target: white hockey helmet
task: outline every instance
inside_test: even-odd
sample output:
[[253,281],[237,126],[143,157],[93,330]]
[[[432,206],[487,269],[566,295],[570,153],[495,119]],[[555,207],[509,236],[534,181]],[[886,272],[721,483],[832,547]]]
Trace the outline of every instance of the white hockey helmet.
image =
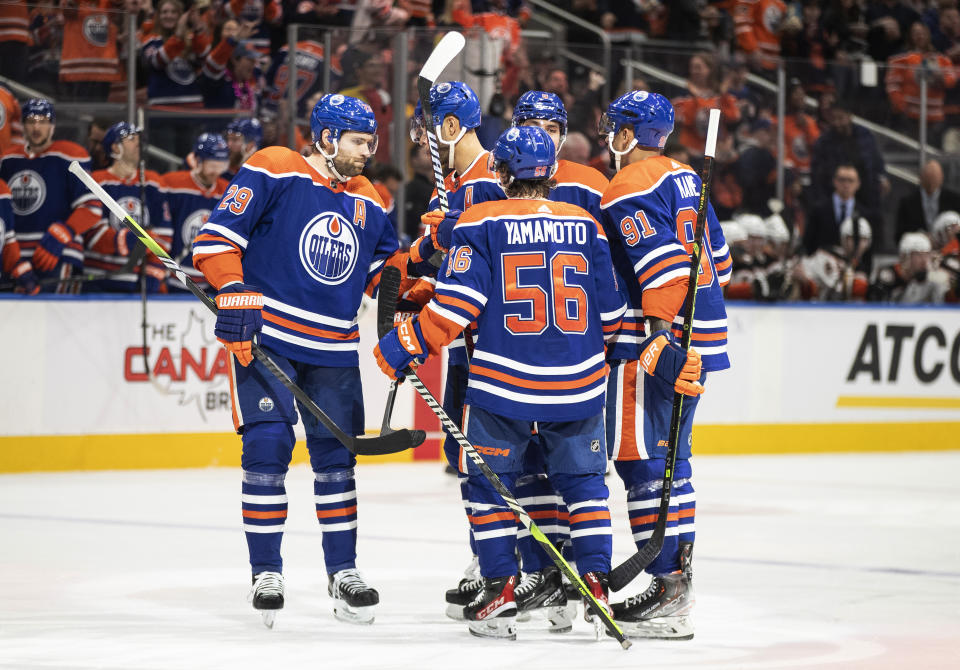
[[743,227],[748,236],[753,237],[767,238],[767,231],[766,226],[762,217],[755,214],[743,213],[735,216],[735,221]]
[[[872,240],[872,229],[868,221],[864,217],[859,217],[857,223],[861,240]],[[854,232],[852,217],[847,217],[842,223],[840,227],[840,237],[852,237]]]
[[773,214],[764,220],[766,232],[766,236],[771,242],[778,243],[784,243],[789,242],[790,236],[789,230],[784,220],[780,214]]
[[904,256],[913,252],[932,252],[932,245],[930,239],[925,233],[919,232],[909,232],[904,234],[899,243],[899,255]]
[[946,235],[950,227],[955,226],[960,227],[960,213],[953,211],[944,211],[937,216],[934,221],[933,228],[933,234]]
[[747,240],[748,236],[747,232],[741,224],[734,220],[720,221],[720,224],[724,238],[728,246],[740,242]]

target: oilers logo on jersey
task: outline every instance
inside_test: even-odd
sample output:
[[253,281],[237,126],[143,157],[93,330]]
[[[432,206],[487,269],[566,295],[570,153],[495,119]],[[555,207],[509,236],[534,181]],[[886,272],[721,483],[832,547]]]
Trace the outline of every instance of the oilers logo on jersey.
[[312,278],[321,283],[331,285],[343,283],[352,272],[357,262],[358,238],[351,224],[341,215],[331,212],[324,212],[311,220],[304,229],[300,239],[300,258],[304,267]]
[[165,69],[168,77],[176,83],[185,86],[192,84],[196,79],[195,69],[188,61],[178,56],[168,63]]
[[187,216],[182,224],[180,233],[184,251],[189,255],[190,248],[201,227],[206,223],[212,213],[210,209],[201,208],[194,211]]
[[91,44],[97,47],[103,47],[107,46],[109,33],[109,20],[107,16],[103,14],[97,14],[86,17],[83,22],[82,31],[84,38]]
[[[150,224],[149,207],[145,213],[141,213],[142,208],[141,203],[138,197],[130,196],[124,196],[117,199],[117,202],[124,211],[139,224],[148,228]],[[124,228],[124,223],[110,210],[108,219],[110,227],[116,230],[120,230]]]
[[45,201],[47,189],[44,181],[38,173],[32,170],[23,170],[16,173],[9,182],[12,196],[12,202],[14,213],[19,216],[25,216],[33,213],[40,209]]

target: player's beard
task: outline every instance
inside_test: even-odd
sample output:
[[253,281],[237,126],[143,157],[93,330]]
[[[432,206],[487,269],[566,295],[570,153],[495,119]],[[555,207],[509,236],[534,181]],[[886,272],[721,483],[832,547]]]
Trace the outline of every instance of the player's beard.
[[361,174],[367,161],[361,157],[347,157],[339,154],[332,160],[337,171],[345,178],[351,178]]
[[47,144],[50,139],[52,139],[53,131],[52,127],[49,131],[45,132],[36,129],[32,129],[26,132],[26,137],[29,147],[32,148],[41,147]]

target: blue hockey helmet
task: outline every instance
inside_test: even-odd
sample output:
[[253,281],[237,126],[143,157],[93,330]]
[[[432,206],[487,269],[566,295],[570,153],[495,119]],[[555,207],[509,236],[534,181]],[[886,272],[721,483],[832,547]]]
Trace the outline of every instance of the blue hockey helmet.
[[221,135],[214,133],[203,133],[196,140],[193,153],[198,162],[208,160],[228,161],[230,155],[227,143]]
[[114,144],[120,142],[128,136],[139,134],[142,129],[125,121],[121,121],[110,126],[105,133],[102,142],[104,153],[108,156],[112,155],[112,149]]
[[31,98],[24,103],[21,109],[21,119],[25,121],[28,118],[32,116],[42,117],[48,119],[51,123],[55,123],[56,119],[55,111],[53,105],[49,100],[42,98]]
[[[461,132],[478,127],[482,119],[480,104],[476,94],[467,84],[458,81],[438,83],[431,87],[429,98],[432,117],[432,127],[440,126],[445,118],[450,115],[458,119],[461,128]],[[421,104],[418,100],[411,124],[411,137],[416,143],[421,136],[423,125],[423,112]]]
[[531,119],[554,121],[562,125],[562,134],[566,134],[567,120],[567,113],[561,99],[554,93],[531,90],[521,95],[518,99],[513,112],[513,125],[520,125],[525,121]]
[[500,135],[491,153],[490,168],[498,172],[499,167],[505,166],[508,173],[517,179],[544,179],[552,177],[556,167],[555,146],[548,133],[540,127],[533,126],[511,127]]
[[626,124],[633,128],[636,144],[645,147],[663,148],[669,135],[673,131],[675,118],[673,106],[667,98],[659,94],[645,91],[633,91],[623,95],[611,102],[599,123],[599,132],[609,138],[616,134]]
[[235,134],[242,135],[246,142],[253,142],[259,147],[263,136],[262,123],[256,118],[250,118],[244,117],[233,120],[229,123],[226,129],[226,135]]
[[372,108],[366,103],[356,98],[339,94],[326,94],[316,103],[310,117],[312,137],[312,142],[320,142],[324,128],[330,130],[332,139],[339,140],[342,131],[348,131],[375,134],[377,129],[377,123]]

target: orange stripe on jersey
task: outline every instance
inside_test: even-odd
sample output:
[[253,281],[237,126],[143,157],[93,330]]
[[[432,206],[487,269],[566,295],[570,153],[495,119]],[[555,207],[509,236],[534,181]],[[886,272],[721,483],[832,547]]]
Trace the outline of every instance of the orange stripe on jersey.
[[639,364],[636,360],[624,363],[622,370],[622,381],[623,395],[621,404],[620,439],[620,444],[616,460],[636,460],[640,457],[637,440],[636,429],[636,418],[637,404],[636,400],[637,380]]
[[516,518],[513,512],[504,512],[500,513],[492,513],[480,516],[468,515],[470,522],[476,524],[484,524],[499,521],[508,521],[515,520]]
[[610,514],[608,510],[601,511],[578,513],[570,515],[569,520],[570,524],[580,523],[582,522],[598,520],[610,520]]
[[257,511],[243,509],[242,514],[243,518],[264,519],[268,519],[287,518],[287,510],[265,511]]
[[642,284],[642,283],[661,270],[673,264],[679,263],[685,260],[689,260],[689,256],[685,252],[679,251],[673,255],[672,255],[650,267],[638,278],[638,282]]
[[[719,333],[698,333],[694,332],[690,334],[693,341],[703,342],[710,341],[719,341],[727,339],[727,332]],[[682,331],[678,328],[674,326],[673,333],[679,338]]]
[[434,296],[438,303],[449,306],[457,307],[466,311],[475,317],[476,317],[480,314],[481,310],[480,308],[466,301],[448,296],[446,295],[438,294]]
[[317,510],[316,514],[318,519],[343,516],[347,516],[356,513],[357,507],[358,506],[354,505],[349,507],[329,510]]
[[528,516],[533,519],[553,519],[558,517],[557,511],[553,510],[546,510],[542,511],[529,511]]
[[[223,244],[226,244],[236,249],[238,253],[242,253],[238,245],[227,238],[221,236],[213,235],[206,233],[201,233],[194,238],[194,241],[212,241]],[[202,255],[205,253],[201,250],[197,250],[196,255]],[[215,252],[218,253],[225,253],[223,252]]]
[[[695,508],[689,508],[675,512],[669,512],[667,519],[668,523],[678,521],[679,518],[687,518],[695,516]],[[647,524],[655,523],[658,517],[658,513],[653,513],[653,514],[637,517],[635,517],[630,520],[631,526],[635,526]]]
[[665,156],[655,156],[629,165],[620,170],[611,181],[601,200],[601,205],[604,206],[622,197],[638,194],[649,190],[667,174],[685,171],[694,172],[690,166],[679,162]]
[[679,312],[685,298],[688,285],[688,277],[678,277],[664,285],[653,289],[643,290],[641,304],[643,315],[648,318],[659,318],[672,323]]
[[620,328],[624,330],[639,331],[644,330],[644,326],[642,323],[634,322],[621,322]]
[[442,348],[454,340],[459,333],[463,331],[462,326],[438,314],[427,307],[420,314],[419,321],[422,333],[427,344],[430,355],[438,355]]
[[544,390],[567,390],[581,388],[589,385],[604,377],[607,369],[601,369],[583,378],[567,381],[533,381],[520,378],[487,368],[474,363],[470,367],[470,373],[490,378],[524,388]]
[[262,315],[264,320],[277,324],[289,329],[306,334],[330,339],[345,340],[355,340],[359,339],[359,332],[343,333],[305,326],[273,314],[263,309]]
[[732,258],[728,256],[728,258],[721,262],[716,264],[716,269],[718,273],[724,271],[732,265]]

